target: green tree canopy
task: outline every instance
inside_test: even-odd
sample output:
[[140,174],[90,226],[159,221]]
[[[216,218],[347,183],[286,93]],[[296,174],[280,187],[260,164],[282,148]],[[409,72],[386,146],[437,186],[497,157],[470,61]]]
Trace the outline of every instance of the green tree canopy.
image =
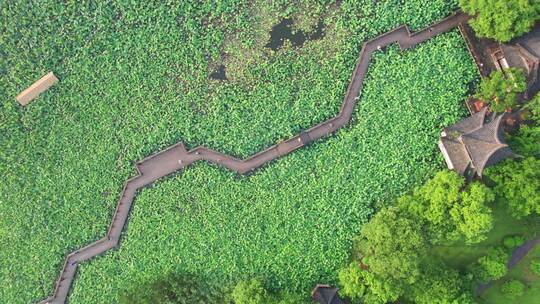
[[180,275],[174,274],[161,279],[138,286],[128,291],[125,291],[120,294],[120,304],[167,304],[171,303],[184,304],[200,303],[217,304],[228,303],[225,298],[225,292],[220,287],[206,283],[194,276],[186,274]]
[[511,160],[507,160],[500,164],[491,168],[487,172],[487,176],[497,184],[494,188],[497,195],[506,200],[511,214],[517,218],[519,218],[533,214],[540,215],[540,160],[533,157],[529,157],[519,161]]
[[517,133],[509,138],[509,144],[516,153],[526,156],[540,156],[540,92],[531,100],[526,103],[524,107],[526,111],[526,119],[532,120],[532,123],[522,125]]
[[406,296],[412,303],[421,304],[439,304],[458,303],[463,304],[470,303],[474,303],[472,293],[464,291],[466,288],[464,282],[465,281],[456,270],[451,269],[441,264],[430,263],[423,266],[421,277],[416,283],[411,286],[410,291]]
[[517,133],[509,137],[508,140],[509,144],[514,152],[520,155],[525,156],[536,156],[540,155],[540,125],[522,125]]
[[540,2],[533,0],[460,0],[459,3],[462,10],[468,14],[476,17],[469,22],[478,36],[483,37],[492,38],[502,42],[506,42],[531,30],[536,21],[540,19]]
[[521,281],[517,280],[513,279],[515,280],[510,280],[504,283],[501,287],[501,291],[505,297],[512,299],[514,299],[518,298],[524,294],[526,287]]
[[341,269],[339,273],[339,281],[342,288],[340,291],[340,295],[347,297],[352,300],[352,303],[383,304],[397,300],[401,292],[401,287],[392,280],[390,279],[382,279],[369,271],[361,269],[358,264],[353,262],[348,265],[348,267]]
[[363,256],[364,263],[368,265],[370,270],[374,273],[383,278],[390,278],[411,283],[415,281],[419,273],[419,264],[426,251],[427,242],[422,230],[422,223],[396,207],[383,208],[366,224],[361,229],[358,248]]
[[406,195],[398,200],[398,205],[426,222],[426,229],[429,233],[432,244],[443,243],[463,238],[470,243],[480,242],[486,238],[486,233],[490,231],[493,225],[493,219],[491,209],[486,205],[493,201],[495,196],[489,188],[478,182],[474,182],[465,188],[465,179],[453,171],[445,170],[439,172],[430,180],[420,187],[416,189],[412,195]]
[[250,279],[252,280],[241,281],[237,283],[232,292],[232,298],[235,304],[265,304],[269,302],[269,294],[265,288],[260,280],[254,279]]
[[535,120],[537,124],[540,124],[540,93],[537,93],[530,101],[529,100],[525,106],[525,108],[529,113],[529,118]]
[[525,74],[523,70],[516,68],[510,68],[503,71],[494,71],[487,77],[482,79],[479,88],[478,92],[475,97],[479,98],[489,104],[491,110],[495,112],[502,112],[509,108],[515,108],[517,104],[517,100],[518,94],[523,93],[527,87]]
[[483,282],[487,282],[493,280],[501,278],[506,275],[508,270],[506,265],[509,258],[509,256],[504,249],[498,247],[490,249],[486,255],[481,257],[477,260],[477,264],[473,265],[472,271],[475,277],[479,280]]

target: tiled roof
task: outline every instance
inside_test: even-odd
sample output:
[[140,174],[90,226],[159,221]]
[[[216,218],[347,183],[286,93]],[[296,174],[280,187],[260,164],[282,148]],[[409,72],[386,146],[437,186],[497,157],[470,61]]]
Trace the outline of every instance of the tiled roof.
[[498,116],[490,122],[485,124],[487,108],[459,122],[453,126],[446,128],[441,137],[439,146],[444,155],[450,169],[453,169],[464,176],[469,167],[481,177],[485,168],[513,155],[512,151],[505,142],[502,124],[504,114]]

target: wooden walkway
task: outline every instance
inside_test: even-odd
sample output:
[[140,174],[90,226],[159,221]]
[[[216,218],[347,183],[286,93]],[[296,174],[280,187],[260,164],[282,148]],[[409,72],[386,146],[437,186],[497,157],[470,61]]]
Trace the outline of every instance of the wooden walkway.
[[137,164],[138,175],[126,181],[107,234],[104,238],[68,254],[55,287],[53,295],[39,303],[64,303],[67,299],[70,288],[75,276],[77,265],[82,262],[105,252],[119,245],[120,236],[125,225],[137,190],[152,183],[165,176],[189,166],[195,162],[203,160],[219,165],[241,174],[245,174],[271,161],[288,154],[314,141],[331,134],[348,123],[352,116],[354,107],[358,99],[373,53],[393,43],[398,43],[402,51],[409,48],[451,29],[468,20],[469,16],[458,12],[453,15],[421,31],[411,34],[407,26],[403,25],[395,29],[365,43],[361,51],[343,102],[339,112],[337,116],[312,127],[285,141],[270,147],[243,160],[203,147],[198,147],[188,151],[181,142],[177,144],[140,161]]

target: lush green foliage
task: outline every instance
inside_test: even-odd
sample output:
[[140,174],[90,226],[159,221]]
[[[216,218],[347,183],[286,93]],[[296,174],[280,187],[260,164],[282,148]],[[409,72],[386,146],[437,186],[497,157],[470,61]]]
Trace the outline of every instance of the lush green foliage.
[[307,296],[288,292],[276,293],[272,293],[265,289],[262,282],[257,279],[252,279],[250,280],[242,281],[238,282],[232,291],[230,298],[234,304],[296,304],[307,303]]
[[501,291],[507,298],[514,299],[519,297],[523,295],[525,291],[526,287],[521,281],[517,280],[510,280],[506,282],[501,286]]
[[517,235],[515,236],[508,236],[503,239],[503,244],[506,248],[511,249],[513,249],[522,245],[525,243],[525,239],[523,236]]
[[498,247],[490,249],[485,256],[480,257],[475,265],[473,265],[472,271],[477,279],[483,282],[487,282],[498,279],[506,275],[507,271],[506,263],[509,257],[508,253],[502,248]]
[[540,259],[533,259],[530,264],[530,270],[537,275],[540,276]]
[[[66,253],[104,236],[123,181],[133,175],[133,162],[182,139],[190,146],[202,144],[240,156],[248,155],[337,113],[363,41],[405,22],[417,30],[449,14],[455,4],[444,0],[432,1],[428,7],[421,1],[359,1],[323,2],[251,1],[185,1],[147,4],[128,1],[77,4],[54,1],[1,1],[0,13],[4,23],[0,24],[1,71],[4,81],[0,82],[0,173],[4,178],[0,186],[0,286],[0,303],[29,303],[50,294]],[[156,280],[164,273],[196,273],[220,281],[246,280],[263,272],[273,289],[306,290],[319,280],[332,281],[338,268],[346,261],[351,241],[378,201],[387,201],[426,179],[443,164],[435,145],[440,129],[458,120],[464,113],[460,103],[476,71],[459,35],[454,31],[402,54],[394,47],[376,56],[351,126],[330,139],[297,152],[244,179],[204,164],[143,191],[137,199],[122,248],[81,267],[70,303],[101,303],[118,300],[118,291]],[[280,17],[293,17],[309,28],[321,17],[326,25],[325,37],[296,49],[288,45],[275,52],[265,48],[270,28]],[[50,69],[62,80],[24,110],[15,103],[14,96]],[[219,63],[226,66],[228,81],[213,81],[207,77]]]
[[363,257],[363,261],[374,273],[387,278],[414,283],[420,272],[420,262],[425,254],[425,250],[427,242],[422,231],[422,223],[396,207],[386,208],[377,213],[367,224],[363,226],[360,233],[359,250]]
[[526,124],[522,125],[517,133],[513,135],[509,138],[509,143],[513,150],[517,153],[524,156],[540,156],[540,92],[531,100],[524,105],[526,119],[531,121]]
[[512,135],[508,140],[509,144],[514,152],[520,155],[525,156],[540,156],[540,124],[538,125],[522,125],[517,133]]
[[478,93],[474,96],[481,99],[489,104],[491,111],[500,112],[516,107],[518,94],[524,92],[527,87],[525,75],[523,70],[515,68],[510,68],[503,71],[494,71],[487,78],[483,78],[480,84]]
[[[416,303],[474,303],[472,293],[468,291],[470,280],[438,260],[430,260],[428,254],[433,245],[444,241],[448,244],[461,239],[472,240],[485,239],[484,234],[491,230],[493,221],[490,209],[483,204],[492,201],[494,196],[487,187],[475,182],[465,187],[465,179],[454,172],[445,170],[438,173],[423,185],[415,189],[412,193],[400,197],[396,206],[384,208],[380,211],[361,229],[356,248],[358,252],[355,256],[362,261],[352,263],[339,272],[340,283],[343,288],[342,294],[360,303],[386,303],[400,298]],[[467,225],[459,226],[452,222],[473,221],[473,217],[487,223],[483,229],[479,230],[472,224],[470,233],[467,229]],[[470,209],[471,202],[476,202],[477,207]]]
[[358,264],[353,262],[348,267],[344,268],[339,271],[339,282],[342,287],[340,291],[340,295],[348,298],[354,302],[352,303],[379,303],[383,304],[397,300],[401,293],[401,289],[399,285],[391,284],[392,280],[380,278],[370,271],[362,270]]
[[528,216],[532,214],[540,215],[540,182],[540,159],[533,157],[529,157],[520,161],[508,160],[498,165],[487,171],[489,178],[493,180],[496,184],[494,188],[495,192],[508,203],[513,216],[518,217]]
[[[481,295],[480,303],[485,304],[506,304],[510,303],[529,304],[537,304],[540,297],[540,275],[536,275],[530,271],[531,262],[536,259],[540,259],[540,246],[537,245],[513,268],[509,272],[506,277],[501,280],[493,281],[489,288]],[[502,290],[502,285],[511,280],[518,280],[526,286],[525,291],[521,296],[513,299],[506,297]],[[540,231],[538,228],[533,230],[536,232]]]
[[399,206],[417,217],[427,222],[426,228],[429,233],[430,243],[448,243],[464,238],[469,243],[476,243],[485,239],[485,234],[490,231],[493,225],[491,210],[488,206],[494,200],[495,196],[490,189],[478,182],[473,182],[465,188],[465,179],[452,171],[441,171],[424,185],[416,189],[413,194],[401,197],[398,202]]
[[421,275],[422,279],[412,286],[410,293],[407,297],[417,304],[430,304],[434,303],[441,304],[451,303],[468,304],[476,303],[475,302],[471,291],[468,291],[467,279],[462,276],[455,270],[447,267],[441,264],[425,264]]
[[[271,288],[308,291],[317,281],[333,282],[340,266],[347,260],[353,237],[371,212],[371,203],[390,200],[422,180],[443,163],[435,145],[441,128],[456,120],[460,105],[452,98],[443,97],[470,72],[468,63],[459,73],[449,72],[441,74],[452,79],[443,86],[440,69],[462,66],[468,58],[458,35],[454,33],[434,39],[404,54],[393,48],[375,57],[351,127],[338,132],[337,136],[303,149],[260,170],[248,178],[237,178],[234,174],[202,164],[188,169],[176,177],[162,182],[155,188],[143,190],[136,200],[125,238],[119,250],[82,266],[72,297],[74,302],[102,302],[105,297],[113,297],[116,290],[166,271],[187,271],[226,281],[257,277],[264,268],[265,280]],[[97,288],[103,292],[97,295],[91,291]],[[456,55],[443,55],[454,49]],[[407,90],[402,89],[405,83],[411,85]],[[411,100],[405,108],[403,100]],[[432,162],[435,154],[439,162]],[[151,259],[152,269],[147,266]],[[404,144],[411,148],[402,149]]]
[[121,294],[119,303],[124,304],[165,304],[169,303],[182,304],[193,304],[197,303],[214,304],[222,304],[226,303],[226,298],[224,290],[216,286],[202,282],[192,275],[171,275],[157,281],[138,286],[134,289],[125,292]]
[[473,28],[479,36],[484,37],[493,38],[503,42],[506,42],[531,30],[536,21],[540,20],[540,3],[536,0],[459,0],[462,10],[475,17],[470,23]]
[[264,304],[268,302],[267,298],[269,297],[268,293],[262,284],[260,280],[252,279],[245,281],[240,281],[234,288],[232,292],[232,298],[235,304]]

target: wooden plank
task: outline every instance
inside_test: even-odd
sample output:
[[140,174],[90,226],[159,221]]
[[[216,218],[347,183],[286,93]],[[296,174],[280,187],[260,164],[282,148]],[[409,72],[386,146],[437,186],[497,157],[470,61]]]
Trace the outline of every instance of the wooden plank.
[[29,87],[20,93],[16,98],[16,99],[22,106],[26,106],[28,103],[34,99],[40,94],[45,91],[55,83],[58,81],[57,77],[52,73],[54,72],[50,72],[44,76]]

